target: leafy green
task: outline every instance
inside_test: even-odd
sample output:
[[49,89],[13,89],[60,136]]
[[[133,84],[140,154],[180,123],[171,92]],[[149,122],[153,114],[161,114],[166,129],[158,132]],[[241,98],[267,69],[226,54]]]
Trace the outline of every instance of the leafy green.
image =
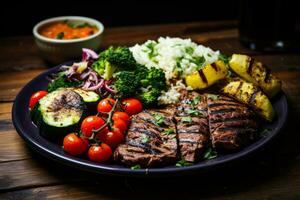
[[269,128],[264,128],[263,130],[259,132],[260,137],[265,137],[273,130]]
[[131,167],[132,170],[136,170],[141,169],[141,166],[139,165],[135,165]]
[[149,140],[150,139],[149,136],[148,136],[144,134],[141,135],[141,140],[143,143],[147,143]]
[[175,134],[175,130],[173,129],[168,129],[164,131],[163,134],[168,135]]
[[188,116],[189,117],[182,117],[181,120],[182,123],[192,123],[192,118]]
[[196,109],[187,109],[186,113],[192,116],[199,116],[203,114],[200,110]]
[[213,148],[209,147],[211,148],[208,148],[204,154],[204,159],[208,159],[207,160],[215,158],[219,155],[217,153]]
[[182,159],[183,160],[178,161],[175,166],[180,167],[190,166],[193,165],[193,164],[187,161]]
[[218,58],[220,59],[218,60],[222,60],[225,64],[228,64],[231,58],[228,56],[224,54],[222,54],[220,53]]
[[56,35],[56,39],[63,39],[64,37],[64,32],[61,32]]
[[154,42],[150,42],[145,46],[149,49],[148,56],[151,61],[155,56],[159,55],[158,54],[155,48],[156,44],[156,42],[152,41]]
[[155,122],[158,126],[160,126],[164,124],[165,117],[162,115],[158,113],[154,113],[153,115]]
[[51,92],[59,88],[66,87],[75,87],[81,84],[83,82],[79,81],[71,81],[67,80],[67,79],[64,73],[62,72],[60,73],[58,73],[56,78],[53,79],[52,82],[49,83],[47,88],[48,92]]
[[220,95],[211,94],[209,94],[207,95],[208,99],[214,100],[218,100],[219,96]]

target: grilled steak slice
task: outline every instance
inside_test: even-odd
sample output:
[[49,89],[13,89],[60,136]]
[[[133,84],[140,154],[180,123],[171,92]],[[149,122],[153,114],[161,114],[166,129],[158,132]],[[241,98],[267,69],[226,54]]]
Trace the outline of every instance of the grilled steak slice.
[[125,144],[121,144],[114,152],[114,159],[123,163],[130,166],[138,164],[144,167],[160,166],[169,164],[174,163],[177,159],[177,141],[176,134],[175,125],[173,117],[174,109],[172,108],[165,108],[163,109],[157,109],[145,110],[137,115],[133,116],[132,122],[129,128]]
[[257,132],[258,123],[255,119],[255,115],[246,105],[239,103],[231,98],[219,95],[207,94],[207,98],[208,110],[211,138],[213,146],[218,150],[235,150],[245,145],[254,139]]
[[195,162],[201,159],[201,155],[205,149],[206,145],[209,141],[209,132],[207,112],[206,97],[195,92],[183,92],[181,101],[177,107],[175,114],[175,117],[177,122],[177,126],[178,140],[181,157],[183,159],[190,162]]

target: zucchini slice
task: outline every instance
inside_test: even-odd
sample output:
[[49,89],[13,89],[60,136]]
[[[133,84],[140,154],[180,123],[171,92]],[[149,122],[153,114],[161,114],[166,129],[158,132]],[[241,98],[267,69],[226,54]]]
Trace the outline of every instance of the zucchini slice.
[[77,93],[73,91],[66,89],[59,89],[48,94],[41,99],[31,111],[31,116],[33,121],[39,128],[42,135],[52,138],[62,137],[67,134],[71,132],[77,131],[83,118],[85,117],[87,109],[82,97]]

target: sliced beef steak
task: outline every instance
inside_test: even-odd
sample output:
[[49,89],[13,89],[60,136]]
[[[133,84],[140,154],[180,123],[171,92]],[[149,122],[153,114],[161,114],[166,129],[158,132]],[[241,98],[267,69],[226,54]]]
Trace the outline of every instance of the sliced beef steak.
[[177,158],[177,142],[175,125],[173,117],[174,109],[172,108],[166,108],[162,109],[157,109],[145,110],[138,114],[133,117],[132,122],[129,128],[125,144],[121,144],[114,152],[114,159],[123,163],[130,166],[138,164],[144,167],[160,166],[170,164],[176,162]]
[[254,139],[257,132],[258,123],[255,119],[255,115],[246,105],[239,103],[231,98],[219,95],[206,94],[207,98],[208,110],[211,138],[213,146],[218,150],[235,150],[243,146],[249,142]]
[[206,97],[195,92],[184,92],[182,95],[182,99],[177,108],[175,113],[175,117],[177,122],[177,128],[179,147],[182,160],[183,159],[190,162],[195,162],[202,158],[201,154],[203,153],[206,146],[209,141],[209,130],[208,123],[207,110]]

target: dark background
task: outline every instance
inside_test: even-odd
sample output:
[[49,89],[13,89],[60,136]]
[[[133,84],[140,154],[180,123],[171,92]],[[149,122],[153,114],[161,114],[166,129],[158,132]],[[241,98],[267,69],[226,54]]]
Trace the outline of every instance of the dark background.
[[239,18],[238,17],[239,0],[215,1],[202,1],[198,0],[194,1],[190,0],[176,1],[168,1],[170,2],[153,0],[149,1],[136,1],[132,0],[114,1],[97,1],[79,1],[82,3],[75,3],[75,1],[34,1],[37,3],[30,3],[30,1],[26,1],[26,3],[14,3],[8,2],[4,5],[2,3],[0,14],[0,28],[1,26],[0,36],[26,35],[30,34],[34,25],[40,21],[52,17],[67,15],[74,15],[92,17],[102,22],[105,27],[126,26],[167,23],[189,22],[196,21],[219,20],[230,20]]

